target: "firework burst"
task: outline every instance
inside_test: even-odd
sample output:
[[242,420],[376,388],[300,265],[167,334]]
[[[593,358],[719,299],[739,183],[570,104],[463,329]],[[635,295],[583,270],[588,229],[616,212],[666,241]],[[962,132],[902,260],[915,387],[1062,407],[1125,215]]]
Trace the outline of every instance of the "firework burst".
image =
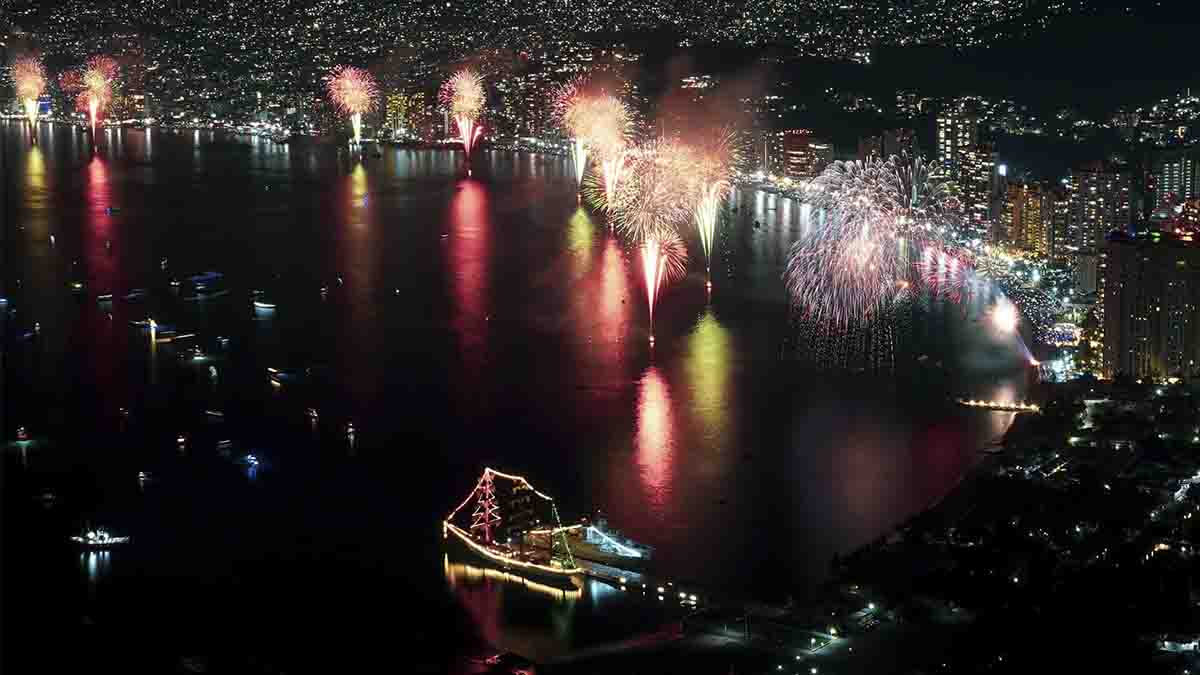
[[676,228],[688,219],[688,185],[682,176],[689,156],[684,147],[665,139],[646,144],[629,153],[625,179],[621,181],[609,203],[618,231],[641,250],[651,329],[651,341],[653,341],[653,316],[659,294],[665,284],[684,275],[688,255]]
[[590,201],[598,208],[610,211],[615,208],[616,193],[627,170],[627,161],[630,157],[629,139],[631,126],[630,110],[620,99],[610,95],[600,95],[588,99],[586,106],[582,108],[576,118],[577,136],[585,139],[585,145],[594,157],[598,171],[591,174],[585,189]]
[[939,252],[956,250],[947,240],[957,212],[944,184],[920,158],[894,157],[888,160],[870,159],[859,162],[836,162],[812,182],[807,196],[818,222],[814,234],[794,244],[784,276],[795,307],[805,316],[816,321],[844,325],[858,321],[866,321],[893,302],[916,293],[924,279],[920,263],[927,249]]
[[375,78],[367,71],[356,67],[339,65],[335,67],[326,80],[326,89],[331,102],[342,112],[350,117],[356,143],[361,143],[361,124],[362,114],[374,109],[377,103],[378,89]]
[[654,311],[661,288],[667,283],[681,278],[686,275],[687,257],[686,248],[681,238],[676,233],[664,233],[642,241],[641,248],[644,280],[646,288],[651,331],[650,342],[654,342],[653,329]]
[[12,76],[15,86],[17,96],[22,102],[27,117],[31,125],[36,124],[37,112],[37,101],[44,91],[46,84],[46,77],[45,70],[40,60],[32,56],[26,56],[17,59],[12,66]]
[[679,226],[687,221],[690,214],[688,206],[689,186],[685,176],[689,163],[690,155],[685,147],[673,141],[657,140],[641,146],[630,152],[623,162],[623,178],[613,191],[609,201],[616,228],[636,245],[648,240],[663,240],[676,233]]
[[59,80],[64,90],[75,95],[76,110],[89,113],[90,124],[94,127],[99,115],[107,107],[113,96],[113,86],[118,73],[117,62],[108,56],[92,56],[81,69],[64,74]]
[[706,273],[710,272],[716,226],[720,205],[728,195],[731,188],[730,178],[734,157],[732,132],[724,129],[693,148],[694,161],[687,169],[691,182],[693,220],[698,230],[705,259]]
[[553,110],[555,118],[562,129],[572,137],[572,158],[576,176],[577,186],[581,185],[587,162],[587,139],[581,131],[581,121],[589,107],[590,100],[583,92],[584,82],[583,78],[577,78],[559,87],[554,96]]
[[481,75],[473,69],[463,67],[441,86],[440,99],[449,109],[451,115],[454,119],[466,155],[469,159],[473,147],[482,134],[482,127],[478,121],[485,103],[485,94]]

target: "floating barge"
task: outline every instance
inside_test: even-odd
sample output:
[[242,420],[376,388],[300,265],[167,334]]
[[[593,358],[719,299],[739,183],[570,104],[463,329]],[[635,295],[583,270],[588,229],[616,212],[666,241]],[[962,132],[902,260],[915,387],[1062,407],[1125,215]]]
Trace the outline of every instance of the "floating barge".
[[1041,409],[1037,404],[1014,401],[993,401],[987,400],[965,399],[958,399],[958,404],[968,407],[979,408],[997,411],[1010,412],[1021,412],[1040,413]]

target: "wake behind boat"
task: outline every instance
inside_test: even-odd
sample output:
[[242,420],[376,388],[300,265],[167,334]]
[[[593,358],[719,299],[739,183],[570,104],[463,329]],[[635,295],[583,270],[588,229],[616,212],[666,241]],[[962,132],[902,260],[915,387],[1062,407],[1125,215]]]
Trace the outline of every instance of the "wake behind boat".
[[[566,536],[562,531],[556,507],[552,498],[538,491],[524,478],[486,468],[475,487],[463,502],[443,520],[443,537],[448,544],[486,565],[524,577],[566,588],[581,588],[583,570],[577,566]],[[524,545],[526,532],[543,526],[543,522],[556,530],[547,549]]]

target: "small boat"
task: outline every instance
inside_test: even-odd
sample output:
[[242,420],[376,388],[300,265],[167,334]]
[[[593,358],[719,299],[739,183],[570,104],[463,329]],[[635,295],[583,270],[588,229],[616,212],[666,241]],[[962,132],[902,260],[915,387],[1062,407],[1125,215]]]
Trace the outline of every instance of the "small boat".
[[257,289],[252,291],[252,305],[256,312],[261,312],[266,313],[276,310],[276,304],[267,298],[265,291]]
[[71,540],[87,548],[95,549],[104,548],[121,544],[128,543],[130,539],[128,536],[115,537],[111,535],[104,529],[97,529],[95,530],[88,530],[79,536],[71,536]]
[[188,280],[191,286],[191,292],[183,299],[194,301],[220,297],[228,294],[229,290],[223,286],[224,274],[211,271],[191,276]]
[[146,298],[148,294],[147,290],[143,288],[135,288],[123,296],[123,300],[130,302],[141,300]]
[[179,358],[183,361],[187,362],[200,363],[206,362],[209,358],[202,348],[197,345],[193,345],[180,353]]
[[175,336],[177,332],[174,326],[168,324],[160,323],[151,318],[141,320],[130,320],[130,325],[140,328],[144,334],[153,331],[156,341],[167,341]]
[[280,369],[268,367],[267,370],[268,377],[271,383],[276,386],[280,386],[286,383],[294,383],[299,381],[301,377],[301,373],[294,370]]
[[85,289],[85,283],[81,281],[74,281],[70,282],[69,286],[72,292],[76,294],[82,293]]

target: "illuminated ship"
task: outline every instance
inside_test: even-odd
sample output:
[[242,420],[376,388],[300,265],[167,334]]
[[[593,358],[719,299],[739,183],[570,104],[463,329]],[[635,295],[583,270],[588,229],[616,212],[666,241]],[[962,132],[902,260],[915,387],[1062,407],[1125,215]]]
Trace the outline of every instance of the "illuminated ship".
[[633,570],[642,570],[652,557],[652,548],[624,537],[620,532],[609,529],[607,519],[602,513],[598,513],[594,521],[583,519],[580,523],[556,529],[548,528],[536,529],[526,533],[525,541],[528,546],[546,549],[551,549],[552,537],[559,533],[565,534],[573,554],[578,558],[619,568]]
[[[463,502],[450,513],[443,522],[444,540],[485,565],[519,576],[565,588],[581,588],[583,570],[577,566],[552,498],[538,491],[524,478],[486,468],[475,487]],[[525,545],[525,533],[545,525],[552,530],[549,547],[538,547]],[[468,523],[465,517],[467,504],[475,503]],[[539,513],[546,515],[549,523],[542,524]],[[455,518],[464,513],[464,519],[457,524]]]
[[102,529],[88,530],[81,536],[72,536],[71,540],[87,548],[95,549],[104,548],[129,542],[129,537],[113,537],[106,531]]

